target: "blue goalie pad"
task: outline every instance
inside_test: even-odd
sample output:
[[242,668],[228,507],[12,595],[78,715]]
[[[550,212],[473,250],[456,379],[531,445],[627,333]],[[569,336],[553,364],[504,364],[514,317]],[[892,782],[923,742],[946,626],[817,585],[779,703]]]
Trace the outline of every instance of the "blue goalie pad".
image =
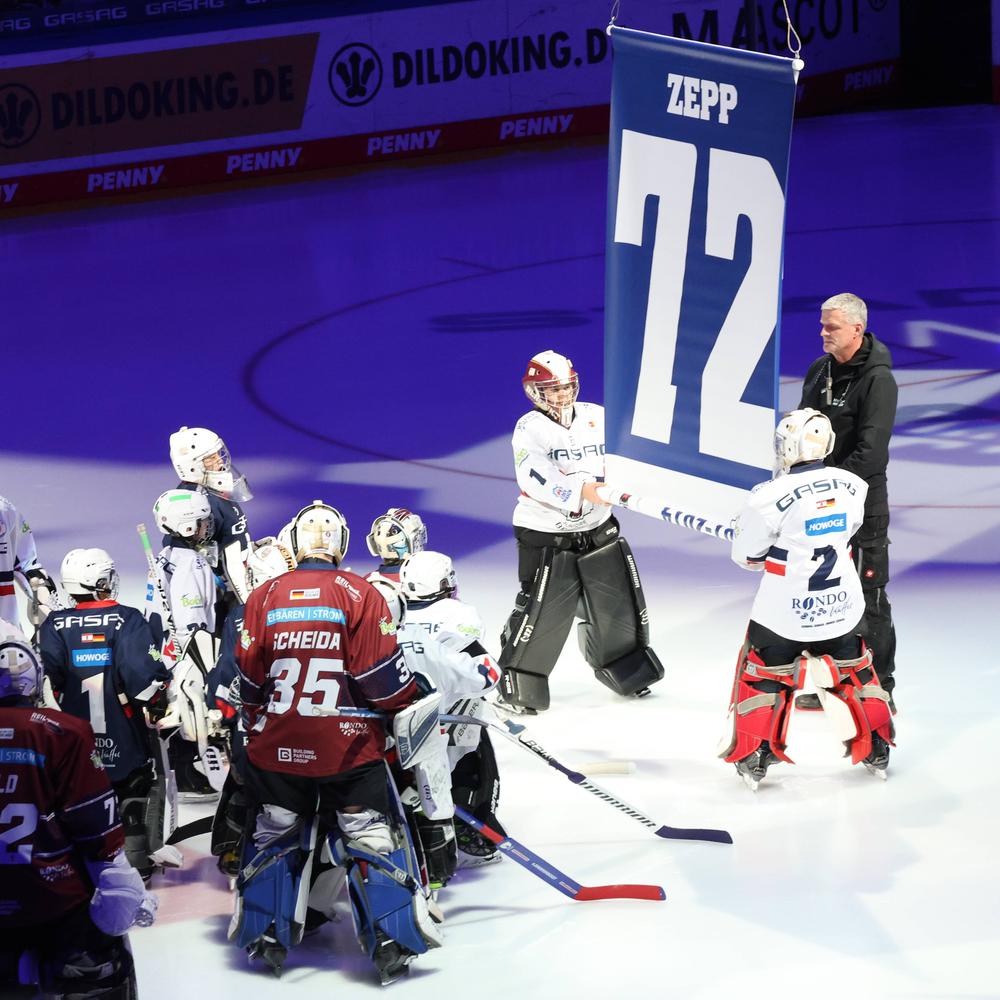
[[301,941],[304,924],[318,824],[318,819],[314,819],[257,852],[242,868],[236,884],[238,894],[237,911],[230,937],[240,948],[251,949],[266,936],[273,939],[287,949]]
[[428,950],[428,945],[418,927],[414,910],[414,894],[422,892],[415,870],[415,857],[407,832],[404,845],[386,854],[370,852],[354,841],[334,840],[330,845],[335,862],[347,869],[349,893],[356,931],[363,950],[374,962],[381,935],[393,941],[413,955],[422,954]]

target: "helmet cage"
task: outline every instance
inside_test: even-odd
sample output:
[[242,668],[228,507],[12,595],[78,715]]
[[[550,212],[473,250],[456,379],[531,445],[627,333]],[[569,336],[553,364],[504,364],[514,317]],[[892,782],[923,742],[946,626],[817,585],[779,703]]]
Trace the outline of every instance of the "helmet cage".
[[0,701],[8,699],[22,699],[33,700],[38,697],[42,689],[43,668],[35,652],[23,637],[19,638],[16,632],[6,634],[0,633]]
[[[569,359],[552,352],[546,352],[531,359],[522,382],[526,395],[536,408],[567,429],[572,423],[574,407],[579,393],[579,378]],[[557,374],[556,368],[564,368],[564,374]]]
[[390,508],[387,513],[376,518],[373,522],[366,540],[370,553],[388,563],[399,564],[406,556],[425,550],[427,538],[426,526],[418,515],[404,508]]

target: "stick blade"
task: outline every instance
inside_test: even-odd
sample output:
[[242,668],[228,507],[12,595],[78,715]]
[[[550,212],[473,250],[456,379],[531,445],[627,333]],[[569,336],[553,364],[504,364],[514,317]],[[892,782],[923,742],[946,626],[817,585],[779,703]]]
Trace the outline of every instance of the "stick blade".
[[664,890],[661,886],[638,884],[619,884],[602,886],[581,886],[572,898],[578,901],[585,901],[615,899],[638,899],[654,901],[663,901],[667,897]]
[[655,831],[656,835],[665,839],[692,840],[730,844],[734,843],[732,837],[728,831],[712,829],[700,829],[696,828],[690,829],[662,826]]

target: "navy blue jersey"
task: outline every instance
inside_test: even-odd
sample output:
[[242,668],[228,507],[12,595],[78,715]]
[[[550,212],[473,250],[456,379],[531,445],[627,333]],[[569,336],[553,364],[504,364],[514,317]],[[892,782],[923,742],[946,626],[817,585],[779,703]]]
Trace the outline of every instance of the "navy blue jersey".
[[[239,503],[219,496],[195,483],[181,482],[178,488],[202,492],[208,499],[212,512],[214,524],[214,533],[208,541],[214,542],[218,545],[220,553],[231,543],[237,540],[243,553],[249,548],[250,539],[247,528],[246,516]],[[176,545],[177,540],[167,535],[163,535],[163,546]]]
[[112,601],[80,602],[76,608],[52,611],[40,629],[40,647],[43,663],[63,711],[89,722],[94,730],[98,749],[111,781],[115,784],[146,763],[149,755],[145,722],[137,705],[152,698],[171,677],[160,656],[147,621],[138,610]]
[[220,641],[218,659],[213,669],[209,672],[206,687],[207,701],[209,709],[221,709],[227,721],[235,718],[235,713],[239,706],[233,706],[228,701],[228,693],[231,685],[238,675],[238,666],[236,658],[236,646],[243,628],[245,605],[239,604],[232,608],[225,620]]

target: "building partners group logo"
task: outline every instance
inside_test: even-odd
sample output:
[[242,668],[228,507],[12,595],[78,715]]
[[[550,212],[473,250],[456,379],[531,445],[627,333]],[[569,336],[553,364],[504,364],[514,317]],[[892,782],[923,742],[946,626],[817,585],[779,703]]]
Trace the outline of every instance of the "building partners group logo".
[[380,89],[383,78],[383,69],[380,57],[371,47],[362,43],[351,43],[341,48],[333,57],[330,64],[328,74],[329,85],[334,96],[340,103],[350,106],[361,106],[372,100]]
[[39,100],[33,91],[24,85],[12,83],[0,87],[0,147],[11,149],[25,145],[33,138],[39,129],[41,118]]

